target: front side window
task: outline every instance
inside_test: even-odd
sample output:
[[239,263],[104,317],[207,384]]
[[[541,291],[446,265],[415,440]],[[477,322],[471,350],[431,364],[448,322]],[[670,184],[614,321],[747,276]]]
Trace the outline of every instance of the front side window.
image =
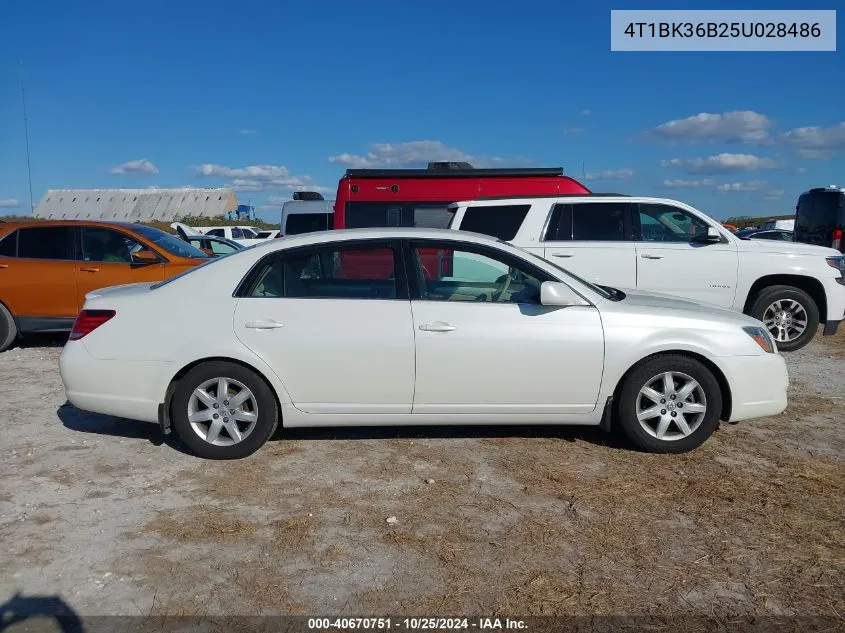
[[15,257],[16,255],[17,238],[18,232],[15,231],[0,239],[0,257]]
[[181,239],[173,235],[156,228],[139,224],[133,226],[132,230],[143,238],[154,244],[170,254],[180,257],[195,259],[206,259],[210,256]]
[[516,235],[531,206],[529,205],[503,205],[497,206],[467,207],[459,229],[466,231],[479,233],[491,236],[504,241],[512,240]]
[[232,238],[235,239],[242,239],[246,236],[244,236],[244,232],[242,229],[238,228],[232,228]]
[[81,232],[82,259],[86,261],[125,263],[131,263],[133,259],[132,254],[144,248],[140,243],[117,231],[109,229],[96,227],[82,227]]
[[245,295],[249,297],[295,298],[374,299],[394,299],[398,296],[393,247],[379,244],[370,246],[332,246],[316,249],[309,249],[301,253],[278,254],[269,259],[258,271],[254,282]]
[[639,218],[641,227],[641,237],[642,241],[688,243],[707,235],[708,227],[707,223],[685,210],[672,206],[660,204],[639,204]]
[[214,236],[219,237],[225,237],[224,230],[222,229],[213,229],[206,232],[206,235]]
[[36,227],[20,229],[18,241],[18,257],[40,259],[66,260],[71,259],[71,227]]
[[[413,248],[414,262],[416,267],[420,299],[432,301],[470,301],[474,302],[539,304],[542,280],[531,272],[509,261],[470,250],[426,246]],[[429,264],[435,254],[441,265],[435,267]],[[447,265],[443,265],[445,260],[449,260]]]
[[627,238],[625,225],[629,203],[610,203],[583,203],[571,205],[572,209],[572,239],[583,241],[625,241]]
[[221,255],[230,254],[238,249],[230,244],[213,240],[210,243],[210,249],[214,254]]

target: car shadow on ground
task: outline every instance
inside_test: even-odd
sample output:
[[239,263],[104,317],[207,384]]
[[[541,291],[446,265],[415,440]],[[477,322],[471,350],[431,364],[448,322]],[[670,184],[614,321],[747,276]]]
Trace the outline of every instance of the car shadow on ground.
[[62,333],[34,333],[26,334],[18,339],[12,349],[43,348],[59,348],[64,346],[68,340],[68,332]]
[[[557,439],[572,442],[581,441],[613,449],[630,449],[629,445],[616,433],[607,433],[596,427],[588,426],[544,425],[434,425],[430,426],[382,426],[295,428],[279,428],[269,441],[360,441],[384,439],[464,439],[501,438],[524,439],[528,438]],[[191,454],[174,433],[163,435],[158,424],[143,422],[83,411],[66,402],[56,412],[64,427],[77,432],[131,439],[144,439],[157,446],[164,444],[185,454]]]

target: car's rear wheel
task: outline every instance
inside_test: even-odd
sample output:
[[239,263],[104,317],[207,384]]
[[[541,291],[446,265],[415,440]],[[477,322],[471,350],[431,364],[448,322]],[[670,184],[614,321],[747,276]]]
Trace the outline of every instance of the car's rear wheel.
[[627,437],[638,447],[649,452],[666,453],[679,453],[691,450],[699,446],[710,437],[718,425],[722,404],[721,388],[713,373],[700,361],[682,355],[668,354],[649,359],[633,370],[625,379],[620,391],[618,408],[620,424]]
[[819,311],[815,302],[809,294],[798,288],[785,285],[775,285],[762,290],[755,299],[750,310],[750,315],[763,322],[775,340],[779,351],[794,351],[807,345],[816,333],[819,323]]
[[11,347],[17,337],[18,332],[14,318],[4,305],[0,303],[0,353]]
[[238,364],[222,361],[212,361],[194,367],[179,381],[171,402],[171,416],[173,427],[180,439],[197,455],[210,459],[236,459],[245,457],[257,451],[274,433],[278,424],[279,415],[277,402],[268,384],[253,371]]

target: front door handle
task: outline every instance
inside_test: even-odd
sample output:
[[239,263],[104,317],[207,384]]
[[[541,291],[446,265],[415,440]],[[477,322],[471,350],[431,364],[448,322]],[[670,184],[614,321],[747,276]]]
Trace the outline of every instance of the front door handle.
[[453,331],[457,329],[457,327],[451,324],[440,321],[419,325],[419,329],[423,331],[438,332],[446,332]]
[[82,272],[89,272],[94,273],[99,272],[100,269],[95,267],[84,267],[79,269]]
[[283,327],[283,324],[273,320],[258,320],[254,321],[250,321],[245,323],[245,327],[249,329],[257,329],[261,330],[268,329],[275,329]]
[[646,259],[651,259],[655,260],[658,259],[662,259],[662,256],[658,256],[649,254],[641,254],[640,257]]
[[4,264],[0,263],[0,269],[7,269],[9,266],[6,264]]
[[571,254],[558,253],[554,253],[553,255],[554,257],[565,258],[569,258],[574,256]]

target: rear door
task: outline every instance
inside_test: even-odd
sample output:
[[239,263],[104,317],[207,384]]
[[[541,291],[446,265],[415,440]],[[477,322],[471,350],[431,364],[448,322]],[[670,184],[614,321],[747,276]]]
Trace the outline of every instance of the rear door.
[[617,200],[591,202],[561,203],[553,206],[543,239],[543,257],[594,283],[621,288],[634,288],[636,284],[636,250],[632,240],[631,209],[635,207],[632,203]]
[[738,255],[736,245],[725,238],[720,243],[707,243],[695,242],[696,238],[707,234],[708,224],[702,219],[682,208],[662,203],[639,203],[635,221],[637,262],[636,271],[638,289],[665,293],[701,301],[724,307],[732,307],[735,299],[738,270]]
[[77,229],[79,260],[76,267],[76,288],[78,309],[82,309],[86,293],[101,288],[132,283],[161,281],[165,279],[165,270],[166,262],[160,254],[152,250],[159,259],[153,263],[138,261],[134,255],[140,251],[152,251],[148,247],[121,231],[109,228],[90,226],[82,226]]
[[[76,263],[73,259],[73,232],[71,227],[65,226],[24,227],[3,240],[4,254],[0,259],[0,298],[20,321],[22,330],[38,329],[43,330],[62,324],[50,322],[50,318],[67,320],[75,318],[77,311],[75,280]],[[15,249],[13,241],[17,242]]]

